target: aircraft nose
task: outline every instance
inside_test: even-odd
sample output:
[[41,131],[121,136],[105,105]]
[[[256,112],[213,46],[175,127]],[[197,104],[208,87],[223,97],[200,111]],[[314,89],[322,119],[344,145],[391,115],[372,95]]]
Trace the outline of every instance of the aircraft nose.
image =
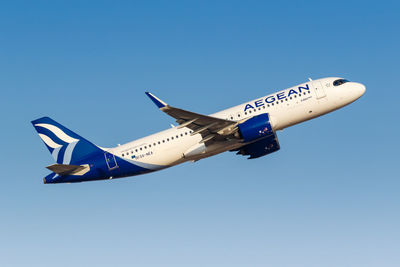
[[365,92],[366,91],[366,87],[363,84],[359,83],[353,83],[352,87],[352,91],[351,89],[354,98],[357,99],[361,97]]
[[358,88],[360,96],[360,97],[365,93],[366,89],[365,85],[364,85],[360,83],[358,83]]

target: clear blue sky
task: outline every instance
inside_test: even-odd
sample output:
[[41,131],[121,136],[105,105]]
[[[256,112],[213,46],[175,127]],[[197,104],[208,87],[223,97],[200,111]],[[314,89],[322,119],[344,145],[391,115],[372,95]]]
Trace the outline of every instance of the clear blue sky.
[[[0,227],[0,266],[282,266],[289,267],[398,266],[400,261],[399,99],[400,26],[398,1],[158,1],[9,1],[0,3],[0,109],[2,116],[1,146]],[[54,162],[29,122],[41,116],[50,116],[101,146],[114,146],[167,128],[174,121],[158,110],[143,93],[148,89],[172,105],[207,114],[304,82],[308,77],[319,78],[328,76],[341,76],[367,85],[367,93],[352,105],[325,116],[279,132],[281,151],[253,161],[229,153],[147,175],[111,181],[56,185],[42,185],[42,178],[49,173],[44,167]]]

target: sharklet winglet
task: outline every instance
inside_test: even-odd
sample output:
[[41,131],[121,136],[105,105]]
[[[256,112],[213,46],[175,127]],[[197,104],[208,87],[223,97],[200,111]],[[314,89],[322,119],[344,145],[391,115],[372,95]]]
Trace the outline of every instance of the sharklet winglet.
[[167,106],[167,104],[149,92],[145,92],[146,95],[155,103],[157,107],[161,109],[162,108],[166,106]]

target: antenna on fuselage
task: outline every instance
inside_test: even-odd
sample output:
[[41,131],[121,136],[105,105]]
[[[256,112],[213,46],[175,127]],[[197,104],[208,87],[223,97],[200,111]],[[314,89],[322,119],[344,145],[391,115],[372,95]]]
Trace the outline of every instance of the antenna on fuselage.
[[308,80],[310,81],[314,81],[309,77]]

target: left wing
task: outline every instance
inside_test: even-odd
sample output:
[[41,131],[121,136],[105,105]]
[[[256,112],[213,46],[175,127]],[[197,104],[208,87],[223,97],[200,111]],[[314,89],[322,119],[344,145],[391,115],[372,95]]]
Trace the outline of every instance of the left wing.
[[230,138],[234,138],[238,139],[239,135],[235,136],[234,135],[238,130],[238,122],[226,120],[196,113],[173,107],[167,104],[152,94],[146,91],[146,94],[157,106],[160,110],[175,118],[177,123],[179,124],[178,128],[186,127],[194,131],[190,135],[201,134],[203,138],[202,143],[206,142],[212,140],[212,139],[219,140]]
[[[231,121],[213,117],[192,112],[170,106],[149,92],[146,92],[149,98],[164,112],[176,119],[179,124],[178,128],[187,127],[194,131],[190,134],[192,135],[200,133],[203,138],[201,142],[231,140],[235,140],[240,143],[244,141],[238,133],[239,129],[238,125],[244,121]],[[275,131],[266,136],[232,150],[230,151],[236,151],[240,155],[249,156],[248,159],[258,158],[277,151],[281,148]]]

